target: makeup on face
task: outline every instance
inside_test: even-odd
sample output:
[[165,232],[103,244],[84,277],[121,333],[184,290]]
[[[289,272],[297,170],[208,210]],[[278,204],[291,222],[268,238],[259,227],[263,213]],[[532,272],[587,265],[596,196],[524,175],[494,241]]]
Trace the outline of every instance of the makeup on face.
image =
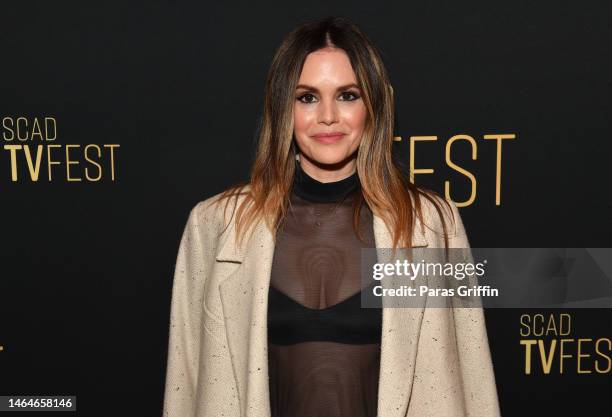
[[315,178],[323,178],[330,177],[330,170],[339,172],[331,176],[333,177],[354,170],[355,156],[360,144],[366,121],[367,111],[357,79],[348,56],[341,48],[324,48],[308,55],[304,63],[294,94],[294,135],[298,150],[303,156],[302,167]]

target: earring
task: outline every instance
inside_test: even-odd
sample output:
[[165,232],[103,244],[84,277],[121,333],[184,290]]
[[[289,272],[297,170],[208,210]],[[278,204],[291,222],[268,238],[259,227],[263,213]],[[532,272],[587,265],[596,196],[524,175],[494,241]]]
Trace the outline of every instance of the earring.
[[300,160],[300,154],[298,153],[296,153],[295,160],[299,162]]

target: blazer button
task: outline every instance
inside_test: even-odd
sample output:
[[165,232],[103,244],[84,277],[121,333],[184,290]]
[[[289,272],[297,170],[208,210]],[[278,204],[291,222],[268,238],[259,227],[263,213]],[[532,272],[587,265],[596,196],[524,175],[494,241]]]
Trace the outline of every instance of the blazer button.
[[317,226],[321,226],[321,222],[320,221],[316,221],[315,224]]

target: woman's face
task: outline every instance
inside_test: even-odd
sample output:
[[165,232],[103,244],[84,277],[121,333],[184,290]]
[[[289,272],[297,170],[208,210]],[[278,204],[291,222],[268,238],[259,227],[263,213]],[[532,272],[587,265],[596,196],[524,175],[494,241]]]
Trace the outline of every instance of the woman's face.
[[363,134],[367,113],[356,78],[347,54],[341,49],[327,47],[309,54],[305,61],[295,93],[294,112],[294,134],[299,149],[302,168],[319,180],[324,179],[332,180],[336,177],[341,178],[354,172],[355,152],[358,148]]

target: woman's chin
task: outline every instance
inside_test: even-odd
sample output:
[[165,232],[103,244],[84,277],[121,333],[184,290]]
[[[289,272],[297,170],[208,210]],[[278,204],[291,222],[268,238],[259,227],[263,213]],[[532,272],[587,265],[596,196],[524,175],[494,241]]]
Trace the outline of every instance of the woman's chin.
[[340,153],[330,155],[329,153],[318,155],[314,155],[312,160],[315,164],[332,166],[335,165],[339,165],[346,161],[347,157],[346,153]]

